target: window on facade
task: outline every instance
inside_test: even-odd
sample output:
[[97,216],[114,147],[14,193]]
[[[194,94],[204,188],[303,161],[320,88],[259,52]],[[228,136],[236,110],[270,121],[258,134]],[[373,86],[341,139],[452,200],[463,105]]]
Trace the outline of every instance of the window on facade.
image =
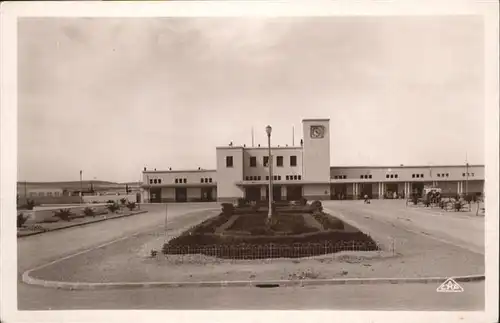
[[419,178],[419,174],[416,174],[415,177],[418,178]]
[[54,196],[60,196],[60,192],[54,192]]
[[281,175],[278,175],[278,180],[281,181],[282,180]]
[[394,178],[394,175],[392,174],[391,173],[390,178]]
[[386,178],[389,178],[389,174],[386,174]]
[[263,165],[264,167],[268,167],[269,165],[269,156],[264,156],[263,159]]
[[150,184],[153,184],[153,180],[151,179],[149,180]]
[[363,179],[363,175],[360,175],[360,178]]
[[371,173],[369,176],[370,180],[372,177]]
[[203,178],[201,178],[200,182],[203,183],[205,182],[205,179]]
[[347,178],[345,174],[343,177],[343,179],[346,179]]
[[212,178],[209,178],[209,182],[212,183]]
[[278,178],[277,174],[276,176],[275,174],[273,177],[273,180],[277,180]]
[[395,174],[395,178],[398,178],[398,174]]
[[464,176],[462,177],[465,177],[465,173],[461,174]]
[[154,179],[154,184],[157,184],[157,179]]
[[298,175],[298,180],[301,180],[301,175]]
[[334,179],[338,179],[338,176],[334,176]]
[[449,173],[446,173],[446,177],[449,177]]
[[277,160],[277,166],[279,167],[283,167],[283,156],[277,156],[276,162]]
[[47,196],[52,196],[52,192],[47,192]]
[[438,173],[437,176],[438,177],[440,177],[442,175]]
[[161,184],[161,181],[163,180],[159,179],[158,180],[158,184]]
[[289,180],[289,175],[286,175],[285,179],[286,177],[286,180]]
[[269,176],[266,176],[266,180],[269,180]]
[[226,167],[233,167],[233,156],[226,156]]
[[187,183],[187,179],[185,177],[183,180],[184,183]]
[[250,167],[256,167],[257,161],[256,162],[256,157],[252,156],[254,157],[250,157]]
[[297,156],[290,156],[290,166],[297,166]]
[[420,177],[423,178],[424,178],[424,174],[420,174]]
[[415,174],[412,174],[412,178],[415,178]]
[[471,176],[474,176],[474,173],[471,173]]

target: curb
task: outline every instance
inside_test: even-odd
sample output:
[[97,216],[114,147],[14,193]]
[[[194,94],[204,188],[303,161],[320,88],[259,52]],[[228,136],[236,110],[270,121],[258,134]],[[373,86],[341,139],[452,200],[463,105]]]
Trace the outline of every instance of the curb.
[[288,287],[298,286],[300,287],[307,286],[344,285],[369,285],[392,284],[405,284],[418,283],[422,284],[433,283],[444,283],[447,279],[452,278],[457,282],[472,282],[485,280],[485,275],[475,275],[452,277],[403,278],[361,278],[339,279],[298,280],[282,280],[260,281],[215,281],[193,282],[143,282],[131,283],[127,282],[107,283],[90,283],[70,282],[48,281],[30,277],[30,270],[23,274],[22,279],[24,283],[49,288],[68,290],[98,290],[121,289],[158,288],[174,288],[197,287]]
[[33,232],[27,233],[29,234],[18,235],[17,238],[22,238],[41,234],[50,232],[57,231],[70,228],[83,226],[106,221],[122,218],[145,213],[149,212],[147,211],[140,211],[135,213],[114,217],[102,219],[86,222],[74,224],[71,224],[67,226],[60,227],[58,228],[48,229],[44,231]]

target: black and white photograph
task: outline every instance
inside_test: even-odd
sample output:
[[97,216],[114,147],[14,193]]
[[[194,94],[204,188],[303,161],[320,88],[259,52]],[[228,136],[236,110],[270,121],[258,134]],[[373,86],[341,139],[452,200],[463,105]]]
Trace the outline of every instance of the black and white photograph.
[[34,3],[2,5],[2,151],[1,230],[2,322],[84,322],[145,319],[154,312],[154,320],[185,321],[195,312],[199,321],[319,321],[496,322],[498,315],[498,3],[494,1],[426,2],[422,9],[413,1],[389,3],[323,4],[224,1],[139,3]]

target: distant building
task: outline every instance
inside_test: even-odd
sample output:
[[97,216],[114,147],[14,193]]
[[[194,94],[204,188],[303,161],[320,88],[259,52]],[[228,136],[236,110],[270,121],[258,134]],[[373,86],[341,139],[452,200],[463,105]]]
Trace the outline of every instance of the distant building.
[[[338,167],[330,165],[330,138],[329,119],[304,119],[302,123],[304,137],[299,147],[272,147],[273,179],[273,200],[297,200],[304,197],[310,200],[341,199],[356,199],[366,195],[372,198],[397,198],[409,196],[413,193],[422,194],[424,187],[430,186],[439,187],[444,195],[454,196],[465,193],[474,194],[482,194],[484,189],[484,165],[398,166],[377,167],[366,166]],[[268,154],[268,147],[256,147],[236,146],[232,144],[216,148],[217,164],[216,170],[143,170],[143,200],[154,202],[217,201],[234,201],[239,198],[245,198],[251,200],[267,200],[269,195],[268,183],[269,179]]]

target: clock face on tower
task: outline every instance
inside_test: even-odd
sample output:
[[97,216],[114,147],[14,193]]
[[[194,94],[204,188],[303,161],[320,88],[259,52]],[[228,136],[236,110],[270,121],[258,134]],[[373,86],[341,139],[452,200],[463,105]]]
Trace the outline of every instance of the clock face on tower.
[[311,126],[310,129],[310,137],[313,138],[323,138],[325,134],[325,130],[324,126]]

